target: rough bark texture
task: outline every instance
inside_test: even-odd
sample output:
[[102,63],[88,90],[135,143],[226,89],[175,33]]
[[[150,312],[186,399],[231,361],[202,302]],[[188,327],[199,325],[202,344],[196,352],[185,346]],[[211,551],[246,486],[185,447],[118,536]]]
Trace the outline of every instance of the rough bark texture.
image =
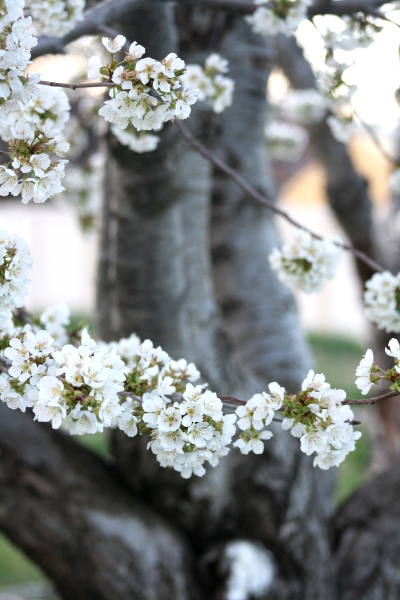
[[400,596],[400,462],[398,458],[387,471],[359,489],[340,511],[336,519],[337,535],[337,555],[339,595],[340,600],[397,600]]
[[155,600],[160,598],[186,600],[196,597],[194,591],[196,587],[191,576],[190,552],[182,534],[164,522],[128,492],[112,470],[71,438],[33,421],[32,415],[13,412],[2,404],[0,410],[0,529],[45,571],[55,584],[62,598],[67,600],[124,600],[128,598]]
[[[114,296],[107,301],[108,285],[104,279],[110,265],[107,237],[103,242],[103,259],[99,280],[99,304],[104,316],[100,319],[101,335],[111,338],[134,331],[159,343],[175,356],[182,356],[197,363],[207,381],[220,393],[251,394],[275,378],[292,389],[297,388],[308,367],[309,356],[299,330],[293,299],[268,269],[267,252],[277,240],[271,217],[257,208],[228,182],[215,178],[214,212],[212,236],[229,249],[230,261],[214,265],[214,280],[219,295],[229,285],[228,299],[240,299],[236,315],[241,324],[233,330],[233,319],[225,309],[222,319],[214,294],[209,233],[211,187],[211,168],[178,137],[172,126],[165,130],[159,150],[145,157],[134,156],[110,139],[108,183],[117,224]],[[113,451],[118,467],[134,489],[158,511],[180,523],[190,538],[195,552],[207,564],[212,549],[229,539],[243,537],[259,540],[273,551],[279,569],[271,598],[321,598],[322,589],[327,600],[331,597],[330,548],[329,520],[332,515],[332,477],[316,476],[309,459],[300,455],[296,441],[276,429],[276,435],[261,457],[232,454],[203,478],[184,482],[177,473],[159,468],[142,443],[117,433],[113,440]],[[199,109],[188,125],[212,145],[219,136],[224,140],[218,150],[258,188],[271,191],[272,186],[264,172],[266,161],[264,146],[259,130],[265,114],[265,86],[268,74],[264,41],[252,35],[241,19],[228,21],[226,29],[216,15],[204,15],[195,10],[180,16],[181,21],[197,24],[190,43],[185,46],[183,57],[190,63],[204,54],[204,39],[210,53],[210,19],[226,37],[224,51],[232,62],[232,74],[238,85],[234,106],[216,127]],[[110,309],[108,302],[114,301],[119,320],[115,326],[107,319]],[[156,37],[156,48],[148,48],[150,55],[161,58],[161,37]],[[147,31],[147,11],[134,20]],[[218,587],[215,576],[208,583],[208,595]],[[310,567],[317,559],[321,567],[318,572]],[[131,29],[129,37],[143,41]]]

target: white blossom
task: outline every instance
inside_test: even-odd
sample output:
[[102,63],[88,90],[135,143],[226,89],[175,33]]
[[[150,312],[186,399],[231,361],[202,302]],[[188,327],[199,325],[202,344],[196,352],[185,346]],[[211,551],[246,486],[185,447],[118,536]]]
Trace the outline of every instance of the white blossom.
[[185,73],[180,78],[184,86],[195,89],[197,94],[197,100],[202,101],[209,99],[212,101],[212,108],[215,113],[221,113],[228,107],[232,105],[235,82],[231,79],[222,75],[228,71],[228,61],[215,52],[206,59],[204,69],[199,65],[187,65]]
[[358,389],[360,389],[363,395],[366,395],[374,384],[374,381],[371,381],[371,370],[374,362],[374,358],[372,350],[368,349],[365,355],[359,364],[356,370],[356,377],[357,375],[356,384]]
[[271,267],[276,270],[280,280],[293,289],[299,289],[309,293],[321,291],[326,279],[331,279],[335,276],[341,253],[340,248],[328,239],[319,240],[314,238],[307,232],[299,230],[294,232],[290,241],[280,250],[274,249],[269,257]]
[[180,428],[181,420],[181,414],[178,408],[173,407],[169,407],[162,410],[157,418],[157,425],[160,431],[164,431],[168,432],[171,431],[175,431]]
[[102,39],[102,43],[103,45],[109,53],[113,54],[118,52],[121,51],[126,41],[126,39],[123,35],[119,35],[115,37],[117,38],[112,39],[104,37]]
[[380,273],[376,273],[365,283],[366,291],[364,292],[365,312],[368,319],[376,324],[379,329],[384,329],[388,332],[400,333],[400,313],[399,309],[400,287],[400,274],[394,275],[387,271]]

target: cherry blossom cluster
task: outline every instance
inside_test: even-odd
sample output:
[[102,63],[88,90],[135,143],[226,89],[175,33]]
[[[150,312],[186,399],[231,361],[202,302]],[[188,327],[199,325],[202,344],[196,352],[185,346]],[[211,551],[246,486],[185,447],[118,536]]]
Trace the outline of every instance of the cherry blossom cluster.
[[35,27],[38,34],[61,37],[73,29],[79,21],[83,20],[83,12],[85,8],[85,0],[27,0],[27,6],[34,20]]
[[32,261],[28,244],[22,239],[15,234],[9,235],[5,230],[0,230],[0,314],[12,308],[23,306],[30,282],[29,276],[32,265]]
[[[10,130],[12,136],[9,142],[10,162],[0,166],[0,196],[7,196],[11,194],[15,196],[21,194],[22,203],[26,204],[31,201],[41,203],[64,190],[61,181],[65,175],[64,171],[65,165],[68,161],[63,159],[69,148],[69,142],[55,140],[62,133],[53,126],[52,120],[41,121],[35,126],[20,118]],[[61,161],[55,158],[61,156]]]
[[378,329],[383,329],[387,332],[400,332],[400,274],[394,275],[387,271],[380,273],[375,273],[372,277],[365,285],[366,289],[364,293],[365,313],[368,319],[377,325]]
[[311,370],[302,384],[302,391],[297,396],[290,396],[286,398],[285,403],[284,420],[282,424],[283,429],[290,430],[292,435],[299,438],[301,450],[307,455],[316,454],[313,465],[325,470],[333,466],[339,466],[350,452],[354,451],[356,441],[361,437],[361,433],[354,430],[352,423],[354,415],[349,406],[342,404],[346,397],[345,391],[340,389],[331,389],[323,374],[316,374]]
[[138,134],[134,131],[124,130],[114,124],[111,128],[111,132],[113,133],[120,143],[128,148],[132,151],[140,154],[153,151],[157,149],[160,139],[158,136],[141,132]]
[[193,474],[200,476],[204,475],[205,469],[203,465],[206,460],[213,468],[218,464],[219,458],[228,454],[233,435],[236,433],[236,415],[232,414],[224,415],[222,411],[222,403],[215,393],[205,389],[200,385],[194,386],[189,382],[183,393],[183,402],[166,403],[161,397],[148,394],[144,396],[140,414],[143,425],[149,433],[151,440],[149,447],[156,456],[158,462],[164,467],[170,467],[179,472],[183,478],[189,478]]
[[294,162],[299,159],[307,147],[309,139],[307,131],[303,128],[297,125],[287,123],[282,121],[275,120],[266,125],[265,132],[269,153],[272,158],[277,160]]
[[[327,25],[325,31],[321,36],[327,49],[327,61],[336,60],[333,58],[335,50],[342,50],[350,52],[359,48],[368,48],[375,40],[375,35],[383,29],[376,24],[374,17],[367,15],[358,14],[356,18],[351,16],[345,15],[340,18],[329,16],[330,23],[334,20],[336,26],[336,30],[331,26]],[[319,23],[327,20],[326,17],[320,18]]]
[[40,86],[37,94],[26,103],[18,103],[19,107],[6,118],[0,118],[0,138],[8,143],[14,136],[11,127],[15,128],[18,121],[23,121],[33,126],[40,126],[43,121],[50,120],[57,129],[63,130],[70,117],[70,103],[67,94],[62,90],[54,87]]
[[291,288],[301,290],[308,293],[321,291],[326,279],[331,279],[335,276],[341,253],[340,248],[328,239],[320,240],[312,237],[308,232],[297,230],[293,234],[289,242],[285,244],[281,250],[274,248],[269,257],[271,267],[277,271],[279,279]]
[[29,77],[25,76],[25,72],[29,63],[31,55],[31,50],[37,43],[37,38],[33,37],[30,32],[32,21],[31,17],[23,18],[24,0],[5,0],[1,3],[0,11],[0,117],[6,117],[14,111],[19,109],[19,103],[27,103],[38,91],[37,83],[40,79],[40,74],[34,74]]
[[123,390],[125,365],[114,350],[109,352],[107,347],[99,348],[84,329],[81,336],[80,344],[77,348],[68,344],[59,349],[54,346],[54,339],[46,330],[33,331],[30,325],[26,325],[18,336],[11,339],[3,354],[13,362],[8,371],[9,377],[4,376],[0,377],[1,398],[12,408],[18,408],[23,411],[31,406],[36,419],[41,422],[51,422],[53,428],[59,428],[63,422],[69,431],[76,434],[93,433],[103,430],[104,426],[110,426],[114,417],[122,412],[119,402],[118,392]]
[[319,122],[324,118],[327,109],[325,100],[319,91],[312,89],[305,89],[303,90],[291,90],[287,92],[280,103],[280,108],[284,117],[293,122],[302,125],[311,125]]
[[212,100],[212,108],[214,112],[218,114],[223,112],[226,108],[232,105],[235,81],[223,75],[228,72],[228,60],[223,58],[218,53],[213,53],[206,59],[204,68],[199,65],[186,65],[186,71],[180,78],[184,86],[198,90],[198,101],[204,101],[208,99]]
[[295,32],[302,21],[307,18],[307,9],[312,4],[312,0],[254,0],[254,4],[260,5],[252,15],[245,17],[246,21],[251,25],[254,32],[265,36],[276,35],[282,33],[289,36]]
[[185,62],[172,52],[160,62],[148,57],[142,58],[145,52],[145,48],[133,42],[121,63],[116,61],[114,55],[122,51],[126,41],[124,36],[120,35],[113,39],[103,38],[102,43],[111,57],[110,65],[103,66],[100,58],[96,56],[90,57],[88,78],[95,80],[109,81],[115,84],[110,91],[110,98],[98,112],[106,120],[125,130],[130,123],[137,131],[148,130],[160,130],[165,122],[174,119],[185,119],[189,117],[191,110],[191,105],[197,101],[197,92],[191,89],[186,90],[181,88],[179,77],[185,73]]

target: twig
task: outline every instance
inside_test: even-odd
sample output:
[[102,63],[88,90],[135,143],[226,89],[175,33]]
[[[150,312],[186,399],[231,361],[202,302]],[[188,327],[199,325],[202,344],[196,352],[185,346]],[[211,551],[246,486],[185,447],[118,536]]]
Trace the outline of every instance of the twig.
[[121,391],[122,392],[118,392],[118,396],[131,398],[136,401],[140,403],[142,403],[142,399],[134,394],[129,392]]
[[[225,162],[210,151],[197,139],[192,135],[186,127],[180,120],[176,120],[175,123],[183,136],[189,144],[203,156],[234,181],[242,189],[250,195],[250,196],[276,214],[283,218],[297,228],[309,233],[315,239],[322,240],[324,238],[298,223],[285,211],[277,206],[264,195],[257,190]],[[333,244],[352,253],[360,260],[376,271],[383,272],[385,269],[365,253],[346,243],[333,240]]]
[[224,403],[229,403],[237,405],[245,405],[246,403],[246,401],[244,400],[238,399],[233,396],[219,396],[219,399]]
[[74,89],[88,88],[111,87],[116,87],[116,84],[112,82],[106,82],[108,81],[103,82],[83,83],[74,84],[70,83],[64,83],[44,81],[39,81],[39,85],[44,85],[52,87],[58,87],[71,89],[76,90]]
[[372,405],[379,401],[387,399],[398,395],[400,394],[396,391],[391,391],[387,393],[380,396],[374,397],[372,398],[359,400],[348,398],[341,403],[344,405]]
[[6,155],[10,156],[10,153],[6,151],[0,151],[0,155]]

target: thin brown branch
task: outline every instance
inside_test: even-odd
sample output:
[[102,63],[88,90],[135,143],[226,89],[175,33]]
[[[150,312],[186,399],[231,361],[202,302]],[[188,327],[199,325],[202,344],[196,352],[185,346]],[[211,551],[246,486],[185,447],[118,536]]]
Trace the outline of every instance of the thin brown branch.
[[219,396],[219,398],[224,404],[227,403],[238,405],[245,405],[247,401],[239,399],[233,396]]
[[[263,194],[256,189],[225,162],[205,147],[199,140],[194,137],[180,120],[176,120],[175,123],[183,136],[189,144],[203,156],[234,181],[242,189],[257,201],[279,216],[283,218],[295,227],[308,233],[315,239],[322,240],[322,237],[296,221],[285,211],[277,206]],[[365,253],[344,242],[332,241],[335,245],[353,254],[375,271],[383,272],[385,269]]]
[[396,391],[391,391],[387,393],[373,398],[359,400],[348,398],[341,403],[344,405],[372,405],[379,401],[387,399],[398,395],[400,394]]
[[82,83],[76,84],[68,83],[52,82],[40,80],[38,85],[43,85],[53,87],[58,87],[72,89],[72,90],[86,88],[112,87],[116,87],[115,83],[111,82],[103,81],[105,82]]

